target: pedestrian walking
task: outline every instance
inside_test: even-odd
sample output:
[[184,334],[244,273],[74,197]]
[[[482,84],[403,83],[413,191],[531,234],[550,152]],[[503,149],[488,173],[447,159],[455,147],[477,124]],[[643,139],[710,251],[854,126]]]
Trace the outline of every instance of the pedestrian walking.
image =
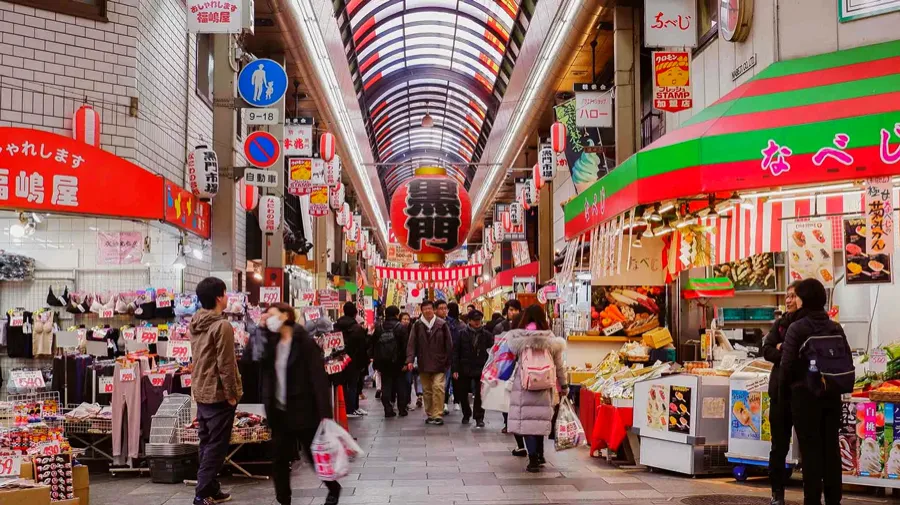
[[[544,310],[540,305],[535,304],[528,307],[524,312],[517,329],[509,331],[506,337],[510,350],[517,358],[517,370],[511,379],[513,383],[510,399],[508,430],[523,437],[529,460],[526,470],[533,473],[538,472],[544,463],[544,438],[552,433],[553,427],[554,406],[559,403],[560,394],[567,395],[568,389],[562,355],[566,346],[565,340],[557,337],[550,331]],[[547,366],[552,364],[553,377],[540,376]]]
[[360,384],[368,369],[369,361],[367,346],[367,333],[357,320],[358,309],[353,302],[346,302],[343,307],[343,316],[334,323],[334,329],[342,333],[346,351],[351,360],[345,371],[345,386],[348,417],[360,417],[368,413],[360,407]]
[[412,370],[415,362],[418,366],[419,374],[422,383],[425,409],[427,417],[426,424],[443,425],[444,390],[446,378],[446,373],[451,364],[452,340],[449,329],[446,323],[435,315],[434,306],[431,301],[425,301],[420,305],[422,316],[411,325],[406,361],[408,370]]
[[512,323],[520,314],[522,310],[522,306],[519,300],[512,299],[506,302],[502,310],[502,320],[498,321],[494,326],[494,336],[498,335],[516,328]]
[[[454,347],[458,344],[460,332],[465,328],[465,324],[461,323],[458,303],[453,302],[449,303],[443,300],[439,300],[434,303],[435,309],[435,314],[446,322],[449,327],[452,342]],[[444,416],[449,414],[451,402],[455,405],[454,409],[459,411],[460,405],[456,395],[456,380],[451,377],[451,368],[446,369],[445,402],[443,409]]]
[[[488,358],[488,353],[494,343],[494,337],[483,326],[483,314],[477,310],[469,314],[468,328],[461,330],[458,341],[454,345],[452,362],[453,378],[456,382],[456,394],[461,406],[463,415],[462,424],[468,424],[473,415],[477,428],[483,428],[485,412],[481,403],[481,375]],[[469,404],[469,393],[473,393],[474,411]]]
[[[373,355],[373,364],[376,370],[381,377],[382,393],[380,397],[386,418],[395,417],[398,412],[401,417],[408,416],[410,385],[407,379],[406,362],[406,352],[408,344],[408,331],[399,321],[399,308],[395,306],[389,306],[385,311],[385,319],[375,330],[375,341]],[[397,412],[394,411],[393,404],[395,400],[397,405]]]
[[243,394],[242,384],[235,352],[234,331],[223,313],[227,305],[226,286],[222,280],[214,277],[208,277],[197,284],[196,293],[202,308],[192,317],[190,325],[193,362],[191,393],[197,405],[197,417],[199,425],[199,465],[193,505],[209,505],[229,501],[232,497],[223,491],[216,477],[221,470],[229,448],[236,407]]

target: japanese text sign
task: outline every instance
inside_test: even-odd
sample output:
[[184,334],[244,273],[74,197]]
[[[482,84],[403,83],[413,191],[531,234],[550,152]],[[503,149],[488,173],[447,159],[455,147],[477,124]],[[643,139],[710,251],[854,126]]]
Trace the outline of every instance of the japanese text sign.
[[865,193],[865,213],[867,218],[866,241],[866,254],[875,254],[892,253],[894,248],[893,239],[893,219],[892,196],[893,187],[891,176],[868,178]]
[[142,327],[138,329],[140,338],[139,339],[141,343],[148,344],[154,344],[158,342],[159,331],[157,327]]
[[18,455],[8,455],[6,456],[0,456],[0,477],[19,477],[22,461],[22,456]]
[[612,93],[608,92],[575,92],[576,108],[576,127],[594,127],[609,128],[613,126],[613,121],[612,108],[613,102]]
[[313,185],[310,194],[310,199],[308,211],[309,215],[315,217],[322,217],[327,215],[329,211],[329,187],[325,185]]
[[312,157],[312,142],[313,128],[312,124],[287,124],[284,126],[283,147],[283,152],[285,156],[293,156]]
[[312,189],[312,179],[313,165],[316,161],[321,162],[323,161],[309,158],[292,158],[288,160],[289,170],[289,175],[288,190],[289,194],[300,196],[309,194]]
[[250,186],[269,187],[277,187],[279,181],[278,172],[274,170],[246,169],[244,173],[244,179],[246,184]]
[[98,392],[105,394],[113,394],[114,385],[114,380],[112,376],[98,376]]
[[139,232],[97,232],[98,248],[98,254],[97,263],[100,265],[119,265],[140,264],[143,251],[143,235]]
[[884,373],[886,370],[887,362],[888,360],[887,353],[884,349],[876,348],[878,349],[873,349],[869,368],[870,372],[879,373]]
[[211,207],[208,202],[204,202],[190,192],[169,181],[165,181],[165,221],[179,228],[183,229],[203,238],[210,238],[211,230],[210,226],[211,220]]
[[31,371],[19,370],[14,370],[10,372],[10,380],[18,390],[36,389],[45,387],[45,382],[42,373],[36,370]]
[[264,286],[260,287],[259,298],[259,304],[272,304],[277,303],[281,301],[281,288],[277,286],[269,287]]
[[135,381],[136,377],[135,368],[120,368],[119,373],[119,382],[131,382]]
[[696,2],[692,0],[648,0],[645,5],[644,12],[644,47],[675,47],[692,48],[697,46],[697,21]]
[[240,33],[242,28],[242,0],[186,0],[187,12],[187,27],[189,33]]
[[658,109],[670,112],[677,112],[692,108],[692,92],[690,67],[691,63],[691,53],[687,51],[654,51],[652,55],[653,73],[653,106]]

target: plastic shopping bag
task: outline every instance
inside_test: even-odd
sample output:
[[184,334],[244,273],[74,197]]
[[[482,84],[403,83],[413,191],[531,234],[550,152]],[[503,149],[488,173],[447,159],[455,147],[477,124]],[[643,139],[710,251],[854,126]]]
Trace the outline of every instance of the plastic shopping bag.
[[481,382],[482,394],[482,409],[489,411],[508,412],[510,403],[511,381],[506,381],[490,380]]
[[350,463],[357,457],[362,455],[363,451],[348,432],[331,419],[323,419],[311,445],[311,451],[316,472],[319,478],[324,481],[336,481],[350,473]]
[[516,357],[510,350],[508,345],[504,339],[493,346],[489,355],[486,365],[483,370],[482,377],[483,380],[498,380],[505,381],[509,380],[512,376],[516,361]]
[[568,397],[563,397],[560,403],[555,430],[555,447],[557,451],[560,451],[584,445],[587,445],[586,435],[582,425]]

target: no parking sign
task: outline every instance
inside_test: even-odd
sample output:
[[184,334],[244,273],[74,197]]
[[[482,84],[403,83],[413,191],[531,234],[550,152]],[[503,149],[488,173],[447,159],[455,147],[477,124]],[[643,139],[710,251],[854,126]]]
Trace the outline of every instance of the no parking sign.
[[250,164],[259,168],[268,168],[272,166],[280,159],[281,151],[280,145],[276,138],[270,133],[263,131],[256,131],[248,135],[244,143],[244,153],[247,160]]

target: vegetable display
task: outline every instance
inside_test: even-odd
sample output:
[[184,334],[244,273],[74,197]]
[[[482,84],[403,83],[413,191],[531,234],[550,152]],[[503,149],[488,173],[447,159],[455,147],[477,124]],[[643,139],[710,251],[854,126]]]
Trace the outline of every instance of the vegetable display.
[[749,290],[776,290],[776,280],[775,261],[773,253],[763,253],[733,262],[720,264],[713,267],[714,277],[725,277],[732,281],[736,291]]
[[[593,286],[592,291],[592,328],[601,331],[610,328],[613,335],[639,336],[646,332],[664,324],[664,312],[665,295],[663,287],[657,286]],[[621,329],[614,328],[621,323]]]

